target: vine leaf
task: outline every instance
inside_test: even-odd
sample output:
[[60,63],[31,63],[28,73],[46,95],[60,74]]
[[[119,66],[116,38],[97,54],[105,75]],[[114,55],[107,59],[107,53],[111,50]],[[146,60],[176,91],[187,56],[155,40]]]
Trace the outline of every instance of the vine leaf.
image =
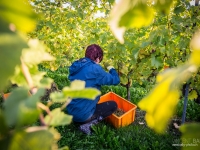
[[93,88],[85,88],[85,82],[80,80],[76,80],[72,82],[70,87],[64,87],[62,91],[65,97],[76,98],[81,98],[94,99],[99,95],[102,93],[98,90]]
[[120,0],[117,4],[116,3],[111,11],[110,15],[110,19],[109,23],[112,31],[114,35],[119,41],[120,43],[124,43],[123,35],[125,31],[125,27],[121,27],[119,26],[119,22],[121,17],[129,8],[130,0]]
[[70,124],[72,120],[72,116],[68,115],[63,112],[62,112],[60,108],[57,108],[51,111],[51,116],[49,115],[45,116],[45,123],[51,126],[55,126],[53,127],[57,126],[66,125]]
[[44,93],[44,89],[39,89],[35,95],[30,96],[28,89],[20,87],[15,89],[6,100],[4,104],[5,108],[4,112],[5,114],[6,123],[10,126],[15,125],[21,126],[22,125],[26,125],[30,124],[34,122],[38,119],[40,111],[37,109],[37,103],[40,99],[41,95],[42,97]]
[[44,44],[43,44],[37,39],[30,39],[28,42],[28,44],[29,48],[24,49],[22,52],[22,57],[24,62],[29,65],[36,65],[44,61],[52,61],[56,59],[48,53],[46,52],[45,51],[46,48]]
[[162,62],[161,58],[153,56],[151,58],[151,62],[152,66],[155,66],[157,68],[161,66],[162,66],[163,62]]
[[67,97],[61,92],[54,92],[50,94],[50,98],[53,102],[58,103],[60,103],[69,102]]
[[28,0],[16,0],[11,3],[9,1],[5,0],[1,0],[0,3],[1,8],[0,11],[0,19],[1,19],[9,23],[11,23],[15,25],[18,30],[25,32],[29,32],[34,30],[36,26],[36,20],[38,16],[32,9],[32,8]]
[[[46,73],[44,72],[38,71],[38,64],[43,62],[50,61],[54,61],[52,60],[56,59],[46,52],[45,51],[45,47],[39,40],[35,39],[30,39],[28,42],[28,44],[29,48],[27,48],[23,49],[22,53],[22,57],[21,57],[26,64],[29,69],[34,85],[35,86],[41,86],[42,82],[44,83],[45,82],[41,81],[43,77]],[[21,67],[20,66],[16,66],[14,75],[10,78],[11,82],[16,84],[20,86],[27,86],[27,82],[25,78]],[[49,82],[51,82],[50,80]]]
[[197,92],[195,91],[197,90],[193,90],[189,93],[188,98],[189,100],[193,100],[197,98],[198,96]]
[[117,3],[116,3],[111,11],[110,15],[110,19],[109,23],[111,27],[111,29],[114,35],[118,40],[120,43],[124,43],[123,35],[126,29],[129,28],[139,28],[144,26],[148,26],[153,20],[154,14],[153,9],[147,5],[147,4],[137,0],[138,1],[126,0],[121,0]]
[[48,150],[53,146],[54,136],[51,132],[46,129],[41,130],[35,131],[33,132],[19,131],[15,133],[13,137],[12,142],[9,143],[9,148],[12,149],[18,150],[25,149],[39,149]]
[[152,14],[154,13],[152,9],[153,8],[151,8],[142,2],[138,2],[134,7],[129,8],[129,10],[123,15],[122,16],[119,22],[119,26],[121,27],[123,26],[127,28],[140,28],[144,26],[148,26],[151,22],[152,23],[154,15]]
[[0,90],[3,90],[5,87],[8,81],[9,77],[10,77],[14,74],[16,65],[20,65],[20,58],[22,51],[22,49],[28,47],[25,40],[24,39],[21,35],[15,32],[10,31],[7,27],[5,22],[1,22],[1,20],[0,19],[1,24],[0,31],[1,35],[0,33],[0,70],[1,70],[0,77]]

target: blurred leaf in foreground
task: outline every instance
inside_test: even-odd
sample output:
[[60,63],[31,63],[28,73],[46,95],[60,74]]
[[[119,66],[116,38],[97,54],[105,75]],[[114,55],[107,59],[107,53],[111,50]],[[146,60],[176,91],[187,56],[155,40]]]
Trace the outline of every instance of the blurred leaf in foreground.
[[1,0],[0,3],[0,19],[1,19],[10,24],[13,24],[17,29],[18,30],[25,32],[30,32],[34,30],[36,26],[36,20],[38,16],[33,10],[28,0],[15,0],[11,2],[12,1],[5,0]]
[[182,132],[182,138],[181,136],[182,144],[186,145],[184,147],[183,145],[183,150],[199,150],[200,148],[200,124],[198,123],[187,123],[189,124],[185,124],[180,127],[180,131]]
[[84,88],[85,86],[85,82],[80,80],[76,80],[72,82],[71,81],[71,86],[69,87],[64,87],[62,91],[65,96],[67,97],[74,98],[80,98],[95,99],[97,96],[101,94],[102,93],[98,90],[94,88]]
[[147,1],[134,0],[119,0],[114,6],[112,10],[111,10],[109,23],[112,31],[114,35],[119,41],[120,43],[124,43],[124,41],[123,37],[124,33],[127,28],[139,28],[145,26],[147,26],[153,21],[154,13],[151,7],[147,5]]
[[[37,87],[42,85],[43,86],[42,84],[44,80],[42,82],[43,76],[47,73],[39,71],[38,70],[38,64],[47,61],[52,61],[56,59],[44,50],[46,50],[46,48],[39,40],[35,39],[30,39],[28,42],[28,44],[29,48],[24,48],[22,52],[22,56],[21,58],[28,68],[32,78],[34,86],[36,86]],[[14,75],[10,79],[13,84],[15,83],[16,84],[20,86],[28,86],[27,82],[23,73],[21,66],[16,66]]]
[[142,2],[138,2],[135,6],[129,9],[121,18],[119,22],[119,26],[121,27],[123,26],[127,28],[140,28],[144,26],[148,26],[153,21],[154,13],[151,7],[147,6],[147,4]]
[[[42,129],[42,127],[38,127],[37,126],[38,130],[28,131],[30,132],[21,131],[15,132],[14,136],[12,140],[9,145],[9,149],[21,150],[24,149],[33,149],[38,150],[36,149],[49,150],[53,146],[54,142],[54,135],[46,129]],[[30,130],[32,129],[28,129],[26,130]],[[34,128],[36,129],[36,127]]]
[[43,96],[44,92],[44,89],[39,89],[36,94],[35,94],[31,96],[29,93],[28,89],[20,87],[15,89],[6,100],[4,104],[5,110],[3,111],[5,114],[6,122],[9,126],[13,126],[18,125],[18,126],[23,125],[27,125],[34,122],[38,119],[40,111],[37,109],[37,102],[41,101],[40,100],[40,97]]
[[7,24],[1,20],[0,21],[0,61],[0,71],[1,69],[0,77],[0,90],[4,90],[3,89],[6,85],[10,77],[14,74],[16,65],[20,65],[20,58],[22,51],[23,48],[27,48],[28,46],[23,36],[20,34],[16,32],[14,32],[9,29]]
[[72,120],[72,116],[68,115],[63,112],[62,112],[60,108],[57,108],[53,110],[52,109],[51,114],[50,114],[46,116],[45,117],[45,123],[51,126],[57,126],[66,125],[70,124]]

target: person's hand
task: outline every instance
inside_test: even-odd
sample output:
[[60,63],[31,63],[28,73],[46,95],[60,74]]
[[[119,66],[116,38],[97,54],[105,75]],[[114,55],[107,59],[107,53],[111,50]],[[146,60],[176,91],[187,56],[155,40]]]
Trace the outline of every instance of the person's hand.
[[109,72],[110,70],[110,69],[114,68],[113,69],[115,68],[112,66],[108,66],[107,68]]

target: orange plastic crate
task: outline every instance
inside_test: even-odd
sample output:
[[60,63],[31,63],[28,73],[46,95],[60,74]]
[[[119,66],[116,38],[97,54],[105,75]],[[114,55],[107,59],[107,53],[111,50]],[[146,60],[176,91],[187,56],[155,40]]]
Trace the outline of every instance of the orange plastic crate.
[[112,92],[110,92],[106,94],[101,96],[99,101],[98,103],[106,102],[107,101],[112,100],[116,102],[118,106],[118,108],[119,108],[126,112],[121,116],[119,117],[114,114],[113,114],[105,119],[113,125],[113,126],[117,128],[129,125],[130,124],[134,121],[135,117],[135,114],[137,106],[134,104],[123,98],[116,94]]

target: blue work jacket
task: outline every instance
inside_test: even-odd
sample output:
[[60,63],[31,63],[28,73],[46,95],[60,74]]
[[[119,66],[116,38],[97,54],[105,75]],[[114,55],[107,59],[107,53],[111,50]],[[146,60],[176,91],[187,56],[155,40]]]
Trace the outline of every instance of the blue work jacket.
[[[86,85],[86,87],[91,87],[100,90],[102,84],[103,85],[116,85],[120,83],[120,79],[115,69],[110,69],[109,73],[105,71],[104,70],[101,66],[90,59],[86,57],[76,61],[70,66],[69,71],[69,75],[68,77],[70,81],[77,80],[81,80],[85,81]],[[96,108],[96,104],[97,104],[100,98],[100,96],[96,96],[95,100],[83,99],[79,98],[77,99],[73,99],[67,106],[67,113],[73,116],[73,121],[78,122],[83,122],[90,118],[93,115]]]

